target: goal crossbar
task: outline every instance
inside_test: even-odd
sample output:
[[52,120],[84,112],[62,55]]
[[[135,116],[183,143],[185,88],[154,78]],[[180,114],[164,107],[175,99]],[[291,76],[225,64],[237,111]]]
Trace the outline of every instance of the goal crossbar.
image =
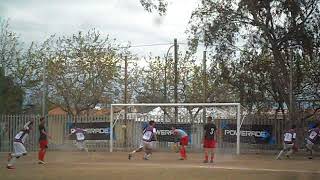
[[239,155],[240,153],[240,137],[241,119],[240,120],[241,116],[240,112],[241,104],[239,103],[137,103],[127,104],[123,104],[119,103],[121,104],[111,104],[110,113],[110,142],[109,140],[110,146],[110,152],[113,152],[113,129],[114,125],[113,114],[113,108],[116,107],[136,106],[142,106],[161,107],[177,107],[196,106],[200,107],[215,106],[232,106],[237,108],[237,113],[236,117],[237,121],[237,131],[236,135],[237,137],[236,150],[236,154]]
[[237,106],[241,104],[239,103],[137,103],[135,104],[111,104],[111,108],[113,106]]

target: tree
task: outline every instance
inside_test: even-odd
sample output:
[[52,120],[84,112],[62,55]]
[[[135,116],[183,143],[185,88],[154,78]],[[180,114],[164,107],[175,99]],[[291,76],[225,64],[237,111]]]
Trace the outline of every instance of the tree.
[[69,37],[67,36],[56,38],[52,37],[47,43],[43,45],[42,52],[43,53],[42,60],[46,62],[47,79],[49,92],[48,97],[51,102],[59,106],[69,113],[75,115],[93,108],[104,99],[110,87],[111,81],[117,74],[117,70],[116,65],[118,56],[117,51],[120,47],[115,42],[115,40],[108,38],[103,38],[99,32],[95,30],[92,30],[86,33],[80,32]]
[[21,57],[17,58],[15,63],[12,69],[12,74],[15,78],[16,82],[23,88],[26,90],[30,90],[39,89],[39,86],[42,81],[42,71],[43,65],[41,59],[41,47],[36,44],[36,43],[32,42],[29,47],[21,51]]
[[159,14],[160,15],[165,15],[166,13],[168,2],[167,4],[166,0],[140,0],[140,2],[144,9],[149,12],[157,11]]
[[[141,103],[174,103],[174,66],[172,60],[168,59],[166,65],[165,60],[158,57],[152,57],[152,56],[147,59],[148,65],[140,70],[136,78],[138,84],[135,89],[137,95],[137,101]],[[186,54],[180,53],[179,57],[183,57],[178,60],[178,80],[178,103],[202,103],[204,100],[203,96],[204,90],[202,66],[196,62],[195,57],[191,56],[187,51]],[[232,97],[230,88],[215,78],[218,76],[209,76],[208,80],[209,84],[207,88],[207,102],[223,102],[230,101]],[[191,118],[194,119],[202,109],[204,107],[186,107]],[[171,119],[173,118],[173,109],[161,107],[165,114]],[[218,69],[212,68],[210,73],[213,74],[217,73]],[[229,96],[226,96],[226,92],[230,94]],[[167,91],[165,88],[167,85]]]
[[23,44],[20,40],[18,36],[14,32],[10,30],[9,21],[0,22],[0,66],[2,66],[5,72],[5,74],[12,77],[14,82],[22,88],[26,92],[33,93],[34,89],[38,88],[41,80],[41,73],[42,75],[41,69],[42,65],[38,55],[39,50],[37,45],[33,42],[28,46]]
[[5,74],[8,75],[13,73],[14,69],[14,67],[17,61],[21,56],[21,49],[20,44],[18,40],[19,39],[17,35],[13,32],[10,30],[8,21],[0,21],[0,65],[3,69]]
[[5,68],[0,67],[0,114],[10,114],[21,113],[22,109],[23,97],[24,93],[22,89],[14,83],[13,79],[7,76],[5,76],[4,69]]
[[[306,0],[302,1],[290,0],[281,1],[271,0],[260,0],[256,1],[244,0],[239,1],[233,0],[215,0],[215,1],[203,0],[201,4],[192,14],[189,28],[191,43],[195,47],[199,42],[203,42],[209,47],[215,47],[216,53],[215,60],[220,62],[225,68],[224,75],[228,75],[229,79],[237,80],[232,86],[237,87],[241,96],[240,101],[244,102],[242,91],[254,91],[246,94],[257,95],[260,102],[260,97],[266,94],[281,106],[290,106],[290,95],[290,68],[294,71],[294,76],[299,77],[301,72],[299,68],[304,68],[305,63],[298,64],[298,59],[294,59],[293,67],[290,67],[291,56],[294,57],[298,55],[302,57],[301,62],[315,61],[319,52],[319,27],[320,21],[319,4],[319,0]],[[293,105],[295,105],[296,100],[299,95],[296,91],[303,81],[294,77],[294,84]],[[238,44],[244,44],[245,50],[241,55],[241,59],[235,52],[239,50],[234,46]],[[296,106],[294,106],[291,113],[295,114]],[[256,90],[261,90],[258,94],[255,93]],[[252,99],[257,97],[245,96]],[[254,77],[258,77],[256,81]],[[247,83],[243,82],[247,79]]]

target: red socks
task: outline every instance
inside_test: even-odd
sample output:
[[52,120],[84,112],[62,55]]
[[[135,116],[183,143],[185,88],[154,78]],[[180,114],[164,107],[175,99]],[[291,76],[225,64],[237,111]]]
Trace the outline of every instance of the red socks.
[[[209,157],[207,152],[205,152],[205,159],[207,162]],[[212,158],[209,160],[213,161],[214,159],[214,155],[212,154],[210,158]]]
[[185,147],[183,145],[180,150],[180,154],[182,158],[186,159],[187,158],[186,153]]
[[44,159],[46,151],[45,149],[41,149],[38,154],[38,159],[42,161],[44,161]]

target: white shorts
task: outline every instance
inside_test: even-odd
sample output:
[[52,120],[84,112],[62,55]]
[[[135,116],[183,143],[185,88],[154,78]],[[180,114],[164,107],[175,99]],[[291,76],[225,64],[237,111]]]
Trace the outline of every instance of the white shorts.
[[13,145],[14,151],[13,156],[21,156],[25,154],[27,154],[26,148],[25,147],[22,143],[18,142],[14,142]]
[[144,148],[149,149],[153,149],[153,142],[142,141],[143,145]]
[[314,143],[313,143],[308,139],[306,139],[306,147],[310,150],[312,150],[313,149]]
[[283,143],[283,149],[286,150],[291,150],[294,146],[294,144],[293,143],[289,144]]
[[85,149],[86,147],[85,141],[77,141],[76,144],[77,148],[81,150]]

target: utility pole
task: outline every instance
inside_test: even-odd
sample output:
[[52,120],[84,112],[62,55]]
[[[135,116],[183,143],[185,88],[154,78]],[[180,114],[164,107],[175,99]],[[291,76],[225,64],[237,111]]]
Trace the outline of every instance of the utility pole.
[[[175,37],[174,42],[174,83],[175,81],[174,88],[174,102],[177,103],[178,103],[178,47],[177,40]],[[175,120],[173,121],[177,122],[178,120],[178,107],[175,106],[174,118]]]
[[289,77],[290,75],[289,86],[289,120],[291,125],[294,124],[293,119],[293,111],[292,113],[293,109],[293,69],[292,71],[293,65],[293,51],[290,47],[289,61],[291,62],[289,62],[290,66],[289,69],[290,73]]
[[[164,100],[166,104],[167,102],[167,55],[165,58],[164,73]],[[166,122],[166,109],[164,106],[164,122]]]
[[46,73],[47,69],[46,64],[46,60],[44,57],[43,62],[43,75],[42,73],[43,78],[42,76],[43,80],[42,78],[43,84],[42,99],[42,117],[45,117],[46,119],[46,106],[47,90],[47,82],[46,75],[47,71]]
[[[206,103],[207,101],[207,90],[208,84],[207,80],[206,65],[206,51],[203,51],[203,76],[202,80],[203,78],[203,103]],[[203,122],[207,121],[206,120],[206,107],[203,107]]]
[[[124,103],[127,104],[128,100],[127,102],[127,97],[128,81],[128,63],[127,56],[125,56],[125,75],[124,80],[125,82],[124,87],[125,85],[124,90]],[[125,140],[124,144],[125,142],[125,147],[128,147],[126,146],[127,144],[127,138],[128,140],[127,135],[127,112],[128,114],[127,110],[128,110],[126,105],[124,108],[125,113],[124,111],[124,115],[125,129],[124,134]]]
[[[164,97],[165,103],[168,103],[168,92],[167,77],[168,61],[169,51],[170,53],[171,48],[175,47],[173,46],[175,45],[171,45],[168,49],[165,57],[164,75]],[[166,122],[167,111],[165,110],[167,110],[165,106],[164,108],[165,112],[164,113],[164,122]]]

